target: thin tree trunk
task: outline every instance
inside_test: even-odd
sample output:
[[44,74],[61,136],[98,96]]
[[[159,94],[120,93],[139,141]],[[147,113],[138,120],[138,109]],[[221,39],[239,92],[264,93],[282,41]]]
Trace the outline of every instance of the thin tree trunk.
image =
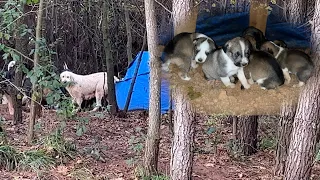
[[[31,144],[34,136],[34,126],[36,117],[40,115],[36,113],[39,113],[38,109],[41,108],[37,103],[38,103],[40,98],[39,96],[43,93],[39,93],[39,90],[37,81],[35,81],[32,86],[32,91],[33,91],[32,95],[31,108],[31,115],[29,123],[28,138],[28,143]],[[40,46],[38,42],[40,41],[41,35],[42,18],[43,10],[43,0],[40,0],[39,3],[39,7],[37,15],[36,37],[35,49],[34,56],[34,70],[37,67],[40,60],[39,59],[39,52]]]
[[157,57],[158,54],[157,49],[158,37],[156,20],[155,11],[155,0],[145,0],[145,10],[147,33],[147,38],[149,55],[150,59],[149,62],[150,66],[149,103],[149,120],[147,136],[145,144],[144,161],[145,176],[149,177],[157,172],[158,155],[159,151],[160,135],[160,91],[161,80],[160,61]]
[[109,28],[110,20],[108,15],[110,8],[109,2],[110,1],[106,0],[104,1],[103,16],[103,40],[106,57],[107,73],[108,92],[108,102],[110,106],[111,104],[110,111],[112,115],[114,115],[118,112],[118,108],[116,98],[115,88],[114,79],[114,64],[111,51],[110,36]]
[[311,47],[314,55],[312,58],[315,65],[315,70],[303,89],[300,95],[297,109],[296,114],[294,119],[293,128],[289,150],[286,164],[285,175],[285,180],[296,180],[294,179],[305,180],[310,179],[312,166],[314,161],[316,148],[316,138],[319,131],[320,107],[319,109],[320,101],[320,33],[320,0],[316,0],[315,11],[314,17],[311,22]]
[[132,42],[131,25],[131,21],[130,19],[128,7],[125,6],[125,10],[124,8],[125,14],[126,29],[127,35],[127,49],[126,49],[127,51],[128,65],[131,63],[132,59]]
[[191,179],[192,174],[193,156],[194,134],[194,124],[195,116],[194,111],[184,92],[179,88],[175,88],[173,91],[175,109],[174,118],[174,134],[171,151],[171,156],[170,169],[171,179],[174,180]]
[[[22,24],[26,24],[29,28],[32,22],[30,17],[33,14],[29,14],[29,15],[21,17],[17,22],[17,30],[15,34],[15,47],[17,51],[24,55],[28,55],[29,53],[29,47],[28,45],[29,41],[29,37],[25,35],[24,36],[20,36],[20,32],[18,32]],[[22,98],[23,96],[21,92],[17,89],[11,86],[10,88],[11,90],[10,96],[11,96],[14,109],[14,124],[18,124],[22,123]],[[21,88],[22,86],[23,74],[21,69],[19,68],[21,63],[26,63],[28,64],[23,56],[20,56],[20,61],[17,61],[15,67],[16,65],[16,70],[14,79],[14,83],[16,87]],[[31,8],[25,4],[21,4],[23,7],[23,13],[30,12]]]
[[251,155],[257,151],[257,136],[258,120],[258,116],[240,116],[239,118],[238,116],[239,132],[239,151],[246,156]]
[[278,130],[277,139],[278,139],[276,153],[276,160],[275,158],[276,163],[275,170],[274,172],[276,176],[283,176],[285,168],[285,164],[287,157],[290,141],[292,129],[296,108],[297,107],[291,104],[293,103],[287,103],[282,106],[281,110],[281,114],[278,126]]
[[232,116],[230,117],[232,120],[232,124],[233,126],[232,131],[233,139],[237,140],[235,139],[237,139],[238,129],[237,127],[238,123],[238,117],[236,116]]

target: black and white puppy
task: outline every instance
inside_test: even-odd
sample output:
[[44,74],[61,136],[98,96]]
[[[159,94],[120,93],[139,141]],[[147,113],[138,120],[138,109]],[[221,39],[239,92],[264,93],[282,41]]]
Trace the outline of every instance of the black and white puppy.
[[250,85],[245,77],[243,67],[248,65],[249,61],[250,51],[250,45],[248,41],[244,38],[240,37],[236,37],[226,42],[222,48],[215,51],[209,54],[207,58],[202,67],[206,80],[221,80],[225,86],[233,88],[235,87],[235,84],[230,81],[230,78],[233,78],[233,75],[237,75],[238,78],[245,89],[250,88]]
[[171,63],[177,65],[179,69],[178,73],[182,80],[190,80],[188,73],[192,68],[197,68],[199,63],[205,63],[208,54],[216,49],[216,45],[214,41],[209,37],[203,34],[199,33],[192,33],[184,32],[179,34],[178,34],[166,45],[164,49],[162,69],[168,72],[169,70],[169,66]]

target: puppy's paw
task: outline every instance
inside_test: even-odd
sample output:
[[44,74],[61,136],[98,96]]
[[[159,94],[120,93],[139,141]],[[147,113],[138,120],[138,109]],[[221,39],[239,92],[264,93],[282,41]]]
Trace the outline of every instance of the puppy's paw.
[[252,85],[253,83],[254,85],[254,83],[253,79],[248,79],[248,83]]
[[243,87],[246,89],[248,89],[252,86],[249,84],[245,84],[247,85],[243,85]]
[[235,88],[236,85],[234,83],[230,83],[228,86],[228,87],[233,88]]
[[290,81],[286,80],[285,80],[284,84],[286,85],[290,84]]
[[194,69],[196,69],[199,65],[196,63],[191,63],[191,67]]
[[170,69],[168,68],[170,67],[164,64],[162,66],[162,70],[166,72],[169,72]]
[[305,83],[300,81],[298,82],[300,83],[293,85],[294,88],[299,87],[301,87],[305,85]]

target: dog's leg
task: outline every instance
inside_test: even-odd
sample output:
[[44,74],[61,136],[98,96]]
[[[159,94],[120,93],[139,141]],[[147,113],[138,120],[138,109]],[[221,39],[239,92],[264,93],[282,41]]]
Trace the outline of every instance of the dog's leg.
[[81,107],[83,100],[82,98],[79,98],[75,99],[75,100],[78,106],[76,110],[76,112],[79,112],[81,109]]
[[199,66],[195,60],[191,60],[191,66],[194,70],[195,69]]
[[235,84],[230,82],[230,78],[228,77],[221,77],[221,80],[225,86],[233,88],[235,88]]
[[285,69],[282,69],[284,76],[285,80],[285,84],[289,84],[291,80],[291,78],[289,72],[287,68],[283,68]]
[[103,93],[96,91],[96,96],[95,94],[96,100],[96,105],[94,109],[92,111],[94,112],[99,110],[102,106],[102,97],[104,96]]
[[249,89],[251,85],[247,83],[249,82],[247,80],[244,73],[243,68],[239,68],[238,73],[237,74],[238,78],[245,89]]
[[254,83],[251,73],[250,74],[250,79],[248,79],[248,83],[252,85],[253,83],[254,85]]

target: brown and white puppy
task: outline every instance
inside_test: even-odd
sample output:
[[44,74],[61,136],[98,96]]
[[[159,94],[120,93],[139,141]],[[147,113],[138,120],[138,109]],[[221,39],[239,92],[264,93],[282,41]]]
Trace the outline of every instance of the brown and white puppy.
[[277,45],[273,42],[272,41],[268,41],[264,43],[263,43],[261,47],[261,50],[268,52],[274,56],[277,60],[281,67],[285,78],[286,80],[285,84],[289,84],[291,80],[290,74],[289,73],[295,74],[300,82],[296,85],[293,86],[295,87],[299,87],[303,86],[310,77],[312,74],[314,70],[314,64],[311,60],[310,56],[303,52],[299,50],[289,49],[281,47]]
[[243,37],[247,39],[252,45],[254,50],[259,50],[261,46],[262,43],[266,41],[266,39],[262,31],[258,29],[253,26],[249,26],[243,31],[242,36]]
[[246,89],[250,88],[250,84],[248,84],[247,80],[244,74],[243,67],[249,64],[249,60],[250,50],[250,46],[249,42],[245,39],[241,37],[236,37],[226,42],[222,48],[210,53],[207,58],[207,60],[203,63],[202,68],[204,75],[207,80],[221,80],[225,86],[233,88],[236,86],[231,81],[232,76],[236,74],[241,83]]
[[199,33],[192,33],[184,32],[179,34],[178,34],[165,46],[164,51],[164,55],[162,67],[163,71],[169,71],[169,66],[171,63],[177,65],[179,69],[179,76],[184,80],[190,80],[188,73],[192,68],[197,68],[199,63],[205,63],[208,54],[216,49],[216,45],[214,41],[209,37],[203,34]]
[[266,52],[262,51],[253,51],[255,50],[251,51],[249,59],[250,63],[246,66],[244,67],[244,71],[245,75],[248,80],[249,83],[252,84],[256,83],[260,85],[261,89],[274,89],[284,84],[285,79],[281,68],[276,59],[270,54]]

